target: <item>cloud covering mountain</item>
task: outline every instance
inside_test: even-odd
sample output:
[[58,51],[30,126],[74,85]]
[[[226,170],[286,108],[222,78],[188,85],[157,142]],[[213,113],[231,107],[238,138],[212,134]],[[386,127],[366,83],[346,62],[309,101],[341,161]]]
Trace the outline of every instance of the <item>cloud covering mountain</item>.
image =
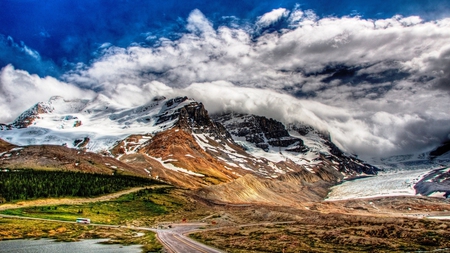
[[[219,22],[203,14],[201,10],[193,9],[185,20],[178,22],[184,26],[175,37],[150,35],[152,44],[132,43],[126,47],[105,42],[96,49],[94,60],[66,65],[67,70],[57,77],[40,77],[8,65],[0,71],[0,122],[10,121],[26,108],[39,101],[45,101],[52,95],[71,97],[91,97],[101,93],[126,106],[143,104],[156,95],[174,96],[185,95],[203,102],[211,112],[231,110],[268,116],[287,123],[301,121],[329,131],[334,139],[345,151],[364,156],[384,156],[429,150],[447,138],[450,131],[449,97],[450,81],[450,17],[424,21],[420,16],[394,16],[390,18],[364,18],[360,16],[320,16],[311,10],[306,10],[297,5],[292,8],[276,8],[250,21],[234,16],[222,16]],[[32,54],[33,50],[25,45],[15,46],[19,54]],[[36,61],[52,65],[51,61],[40,58],[35,54]]]

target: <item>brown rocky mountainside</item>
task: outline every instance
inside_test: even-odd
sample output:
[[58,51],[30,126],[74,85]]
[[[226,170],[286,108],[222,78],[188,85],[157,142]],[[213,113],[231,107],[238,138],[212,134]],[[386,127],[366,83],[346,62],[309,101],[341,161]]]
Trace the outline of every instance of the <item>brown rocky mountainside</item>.
[[[332,162],[324,159],[323,163],[307,169],[303,166],[288,160],[277,162],[272,162],[264,158],[257,158],[252,156],[233,140],[232,136],[222,124],[212,121],[202,103],[193,102],[177,110],[160,116],[157,124],[165,125],[169,121],[177,120],[173,128],[160,132],[153,136],[144,136],[134,135],[120,142],[111,150],[112,154],[120,160],[135,167],[144,168],[152,176],[181,187],[193,188],[228,183],[233,184],[235,180],[245,175],[256,180],[263,180],[270,181],[272,177],[280,176],[273,173],[298,173],[296,177],[314,178],[327,181],[326,186],[343,179],[343,175],[337,171]],[[273,130],[279,132],[278,135],[286,135],[287,131],[281,123],[273,120],[264,120],[261,116],[259,120],[263,122],[268,121],[267,132]],[[173,103],[186,101],[187,97],[166,101],[169,108]],[[246,201],[235,196],[230,196],[229,200],[237,202]],[[301,142],[301,140],[291,137],[287,137],[292,139],[291,143]],[[220,188],[208,188],[210,192]],[[267,191],[277,190],[275,186]]]
[[6,152],[14,148],[16,146],[14,145],[13,145],[1,139],[0,140],[0,152]]
[[141,170],[126,164],[111,157],[106,157],[95,153],[72,149],[63,146],[47,145],[37,145],[20,147],[16,147],[0,139],[0,150],[3,150],[0,155],[0,168],[17,169],[21,169],[25,168],[30,169],[51,170],[76,171],[88,173],[111,174],[121,174],[147,176],[145,172]]
[[216,203],[226,203],[243,204],[247,203],[270,204],[280,205],[284,206],[301,207],[309,206],[313,202],[321,201],[327,195],[329,187],[333,185],[336,181],[324,181],[314,174],[306,172],[307,173],[294,173],[286,175],[276,179],[262,179],[250,174],[240,178],[230,183],[206,187],[197,190],[198,196],[211,200]]
[[[11,138],[32,138],[27,143],[34,143],[40,140],[57,140],[64,143],[60,145],[43,145],[16,147],[2,142],[0,147],[6,149],[0,157],[0,166],[4,168],[22,168],[67,170],[98,173],[123,173],[155,178],[183,188],[196,189],[202,197],[215,201],[226,201],[234,203],[257,202],[291,205],[299,201],[319,200],[325,196],[329,187],[340,181],[345,177],[359,175],[360,173],[375,174],[377,169],[343,153],[330,140],[313,129],[288,128],[281,122],[260,116],[228,113],[211,118],[203,104],[186,97],[168,98],[160,97],[147,104],[138,108],[116,109],[105,101],[71,101],[55,98],[48,103],[39,103],[22,114],[7,128],[3,125],[1,131]],[[87,123],[102,128],[102,124],[93,124],[96,119],[114,124],[114,129],[126,129],[127,133],[132,133],[133,127],[140,127],[140,132],[118,140],[108,135],[106,144],[97,132],[91,135],[84,128]],[[108,147],[94,154],[88,151],[97,146]],[[73,125],[77,117],[84,118],[82,125]],[[305,142],[312,134],[315,139],[314,147],[310,146],[311,141]],[[33,131],[54,125],[54,129],[47,131]],[[41,138],[36,132],[48,134],[47,138]],[[263,152],[253,150],[245,145],[251,145]],[[68,143],[73,149],[61,146]],[[147,125],[150,131],[142,133]],[[269,161],[264,152],[271,156]],[[74,135],[65,135],[66,131]],[[123,134],[120,130],[116,134]]]
[[[191,134],[182,129],[176,127],[171,129],[157,134],[147,142],[139,146],[139,148],[136,153],[126,154],[119,156],[120,160],[134,167],[145,167],[150,172],[152,176],[181,187],[194,188],[204,185],[218,184],[231,181],[248,172],[237,168],[232,171],[226,168],[226,163],[218,159],[211,154],[202,149]],[[212,140],[210,140],[212,145],[220,146]]]

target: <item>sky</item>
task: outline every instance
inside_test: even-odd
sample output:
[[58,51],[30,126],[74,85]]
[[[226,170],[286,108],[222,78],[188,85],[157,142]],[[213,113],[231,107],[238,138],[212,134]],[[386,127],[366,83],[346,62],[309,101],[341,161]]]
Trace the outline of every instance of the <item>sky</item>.
[[61,0],[1,0],[0,6],[0,122],[8,123],[29,107],[54,95],[61,95],[68,98],[92,98],[100,94],[107,96],[124,106],[136,106],[147,102],[157,95],[173,96],[186,95],[204,103],[210,112],[233,111],[258,114],[289,123],[302,122],[330,132],[333,140],[345,151],[365,157],[378,157],[429,151],[449,138],[450,130],[450,43],[450,1],[436,0],[419,0],[363,1],[349,0],[335,1],[325,0],[219,1],[81,0],[77,1]]

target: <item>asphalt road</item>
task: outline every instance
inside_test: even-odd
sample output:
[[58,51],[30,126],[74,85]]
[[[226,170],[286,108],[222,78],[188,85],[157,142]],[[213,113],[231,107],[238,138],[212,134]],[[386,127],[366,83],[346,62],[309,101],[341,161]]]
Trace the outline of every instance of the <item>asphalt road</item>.
[[183,235],[183,234],[195,229],[199,226],[197,225],[186,224],[188,225],[175,225],[170,229],[159,229],[156,231],[159,239],[165,246],[167,250],[171,253],[217,253],[222,253],[222,251],[212,248],[191,239]]

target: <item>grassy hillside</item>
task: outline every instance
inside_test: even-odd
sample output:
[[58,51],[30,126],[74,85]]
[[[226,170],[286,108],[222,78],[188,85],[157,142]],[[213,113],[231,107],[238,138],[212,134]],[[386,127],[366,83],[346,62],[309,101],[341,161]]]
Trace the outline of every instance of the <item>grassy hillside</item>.
[[181,221],[182,217],[187,219],[198,218],[199,213],[193,212],[186,213],[186,211],[193,210],[196,204],[189,200],[182,190],[171,187],[161,187],[152,189],[144,189],[134,193],[124,195],[118,198],[107,201],[68,205],[33,206],[22,208],[5,210],[0,213],[4,214],[67,221],[74,221],[79,217],[83,217],[90,218],[93,223],[111,224],[118,225],[152,226],[159,221]]

